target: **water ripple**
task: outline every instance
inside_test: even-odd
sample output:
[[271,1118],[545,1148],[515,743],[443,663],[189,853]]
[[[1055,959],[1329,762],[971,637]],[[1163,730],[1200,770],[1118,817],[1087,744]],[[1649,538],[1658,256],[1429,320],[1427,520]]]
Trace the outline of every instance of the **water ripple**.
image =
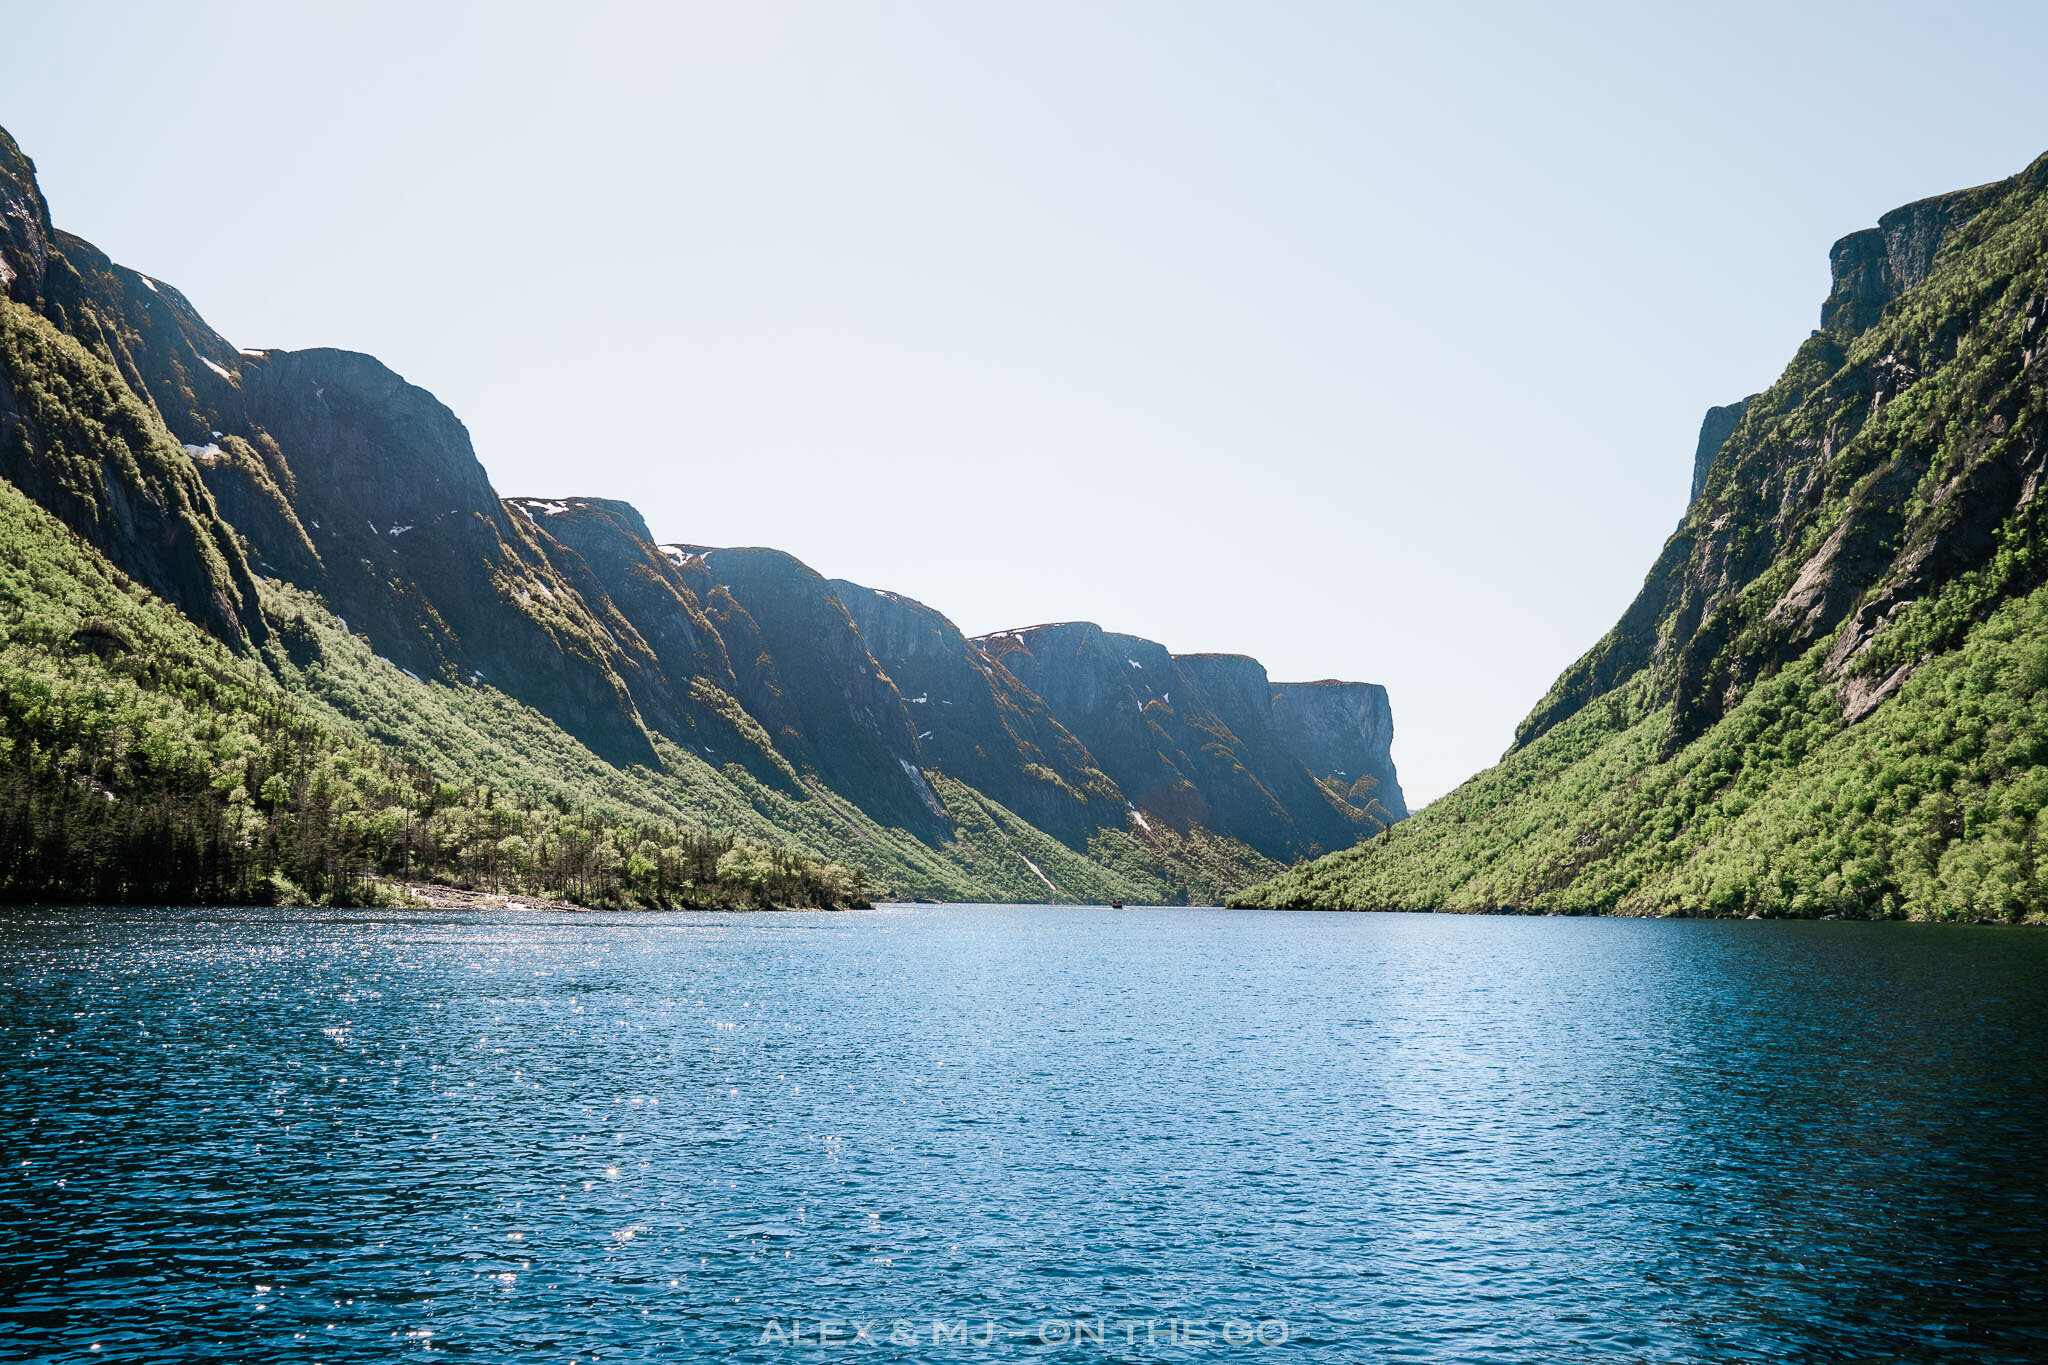
[[[1906,925],[1688,923],[950,907],[778,916],[12,910],[0,934],[0,1358],[328,1362],[373,1359],[991,1359],[1439,1361],[2035,1360],[2048,1356],[2048,1191],[2037,1158],[2048,1115],[2040,1036],[2048,1011],[2048,934]],[[870,1324],[869,1338],[817,1344],[821,1323]],[[1269,1331],[1264,1344],[1220,1341],[1229,1324]]]

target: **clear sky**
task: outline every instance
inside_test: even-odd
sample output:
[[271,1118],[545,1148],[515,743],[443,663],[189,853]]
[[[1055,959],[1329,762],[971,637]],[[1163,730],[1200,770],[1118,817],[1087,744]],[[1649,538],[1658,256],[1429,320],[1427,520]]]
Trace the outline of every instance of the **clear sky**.
[[1082,618],[1186,650],[1252,652],[1280,679],[1361,677],[1391,688],[1403,785],[1418,805],[1495,759],[1550,680],[1618,617],[1681,511],[1701,412],[1767,385],[1818,317],[1829,243],[1904,201],[2013,174],[2048,147],[2048,5],[1714,4],[865,3],[665,5],[0,4],[0,118],[36,160],[57,223],[182,290],[237,345],[369,350],[456,409],[501,493],[628,498],[664,540],[781,546],[823,571],[928,600],[969,631]]

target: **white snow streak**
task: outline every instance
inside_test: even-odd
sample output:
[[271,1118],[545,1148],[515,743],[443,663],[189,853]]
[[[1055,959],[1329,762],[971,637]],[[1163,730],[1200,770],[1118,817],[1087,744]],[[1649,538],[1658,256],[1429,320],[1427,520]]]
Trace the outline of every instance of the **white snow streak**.
[[1035,875],[1056,895],[1060,894],[1058,888],[1036,863],[1012,844],[1013,849],[1024,862],[1031,872]]

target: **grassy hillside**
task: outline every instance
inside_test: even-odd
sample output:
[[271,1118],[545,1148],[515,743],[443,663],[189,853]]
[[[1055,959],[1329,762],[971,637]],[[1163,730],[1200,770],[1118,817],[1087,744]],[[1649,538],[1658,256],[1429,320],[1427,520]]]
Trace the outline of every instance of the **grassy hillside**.
[[388,897],[388,880],[409,877],[613,905],[846,904],[867,894],[998,900],[1203,900],[1274,868],[1236,844],[1105,838],[1104,857],[1078,855],[960,783],[931,774],[959,828],[955,841],[932,846],[877,823],[813,783],[801,799],[761,784],[736,762],[721,769],[664,743],[661,767],[613,767],[541,715],[492,688],[423,682],[377,656],[310,595],[269,581],[261,585],[271,636],[259,650],[237,655],[136,582],[10,484],[0,480],[0,899],[353,902]]
[[1671,707],[1646,705],[1647,677],[1609,695],[1373,842],[1296,869],[1232,902],[1275,907],[1719,915],[2038,919],[2048,916],[2048,870],[2042,863],[2048,776],[2048,589],[2003,606],[1957,649],[1932,660],[1870,718],[1851,727],[1841,719],[1836,693],[1818,674],[1823,647],[1752,690],[1718,726],[1671,758],[1659,760],[1671,723]]
[[134,581],[11,485],[0,481],[0,898],[231,902],[375,900],[389,878],[408,876],[620,905],[844,904],[859,899],[862,879],[844,867],[628,808],[601,795],[446,780],[433,769],[409,762],[281,686],[253,659],[235,654]]
[[2040,486],[2048,466],[2048,157],[2013,180],[1905,207],[1834,248],[1835,287],[1817,330],[1774,386],[1749,401],[1629,613],[1536,706],[1504,761],[1386,834],[1243,893],[1240,904],[1297,907],[2018,919],[2045,913],[2036,853],[2048,762],[2048,606]]

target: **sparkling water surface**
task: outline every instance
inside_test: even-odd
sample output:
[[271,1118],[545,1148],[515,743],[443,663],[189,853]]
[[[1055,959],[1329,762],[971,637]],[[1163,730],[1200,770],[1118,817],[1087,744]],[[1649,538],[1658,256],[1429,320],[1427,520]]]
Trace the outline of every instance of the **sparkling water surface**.
[[845,914],[613,914],[20,909],[0,912],[0,1358],[157,1361],[592,1360],[1989,1361],[2048,1358],[2047,931],[1891,924],[1696,922],[919,906]]

